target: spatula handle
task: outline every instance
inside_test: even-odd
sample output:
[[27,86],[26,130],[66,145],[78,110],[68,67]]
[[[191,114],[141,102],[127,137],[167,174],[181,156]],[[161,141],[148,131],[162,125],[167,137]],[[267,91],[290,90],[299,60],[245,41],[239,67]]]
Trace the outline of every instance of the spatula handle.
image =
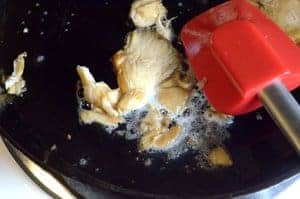
[[300,156],[300,107],[298,103],[292,95],[286,88],[282,83],[282,82],[278,80],[271,85],[263,89],[259,94],[260,99],[264,106],[266,108],[270,115],[279,127],[290,142],[294,147]]

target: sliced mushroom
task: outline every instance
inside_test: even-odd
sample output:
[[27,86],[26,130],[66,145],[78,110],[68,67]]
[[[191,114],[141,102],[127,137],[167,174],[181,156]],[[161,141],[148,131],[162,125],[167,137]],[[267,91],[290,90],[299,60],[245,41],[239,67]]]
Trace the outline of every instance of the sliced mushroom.
[[136,0],[132,3],[130,13],[130,17],[135,25],[138,27],[144,27],[142,28],[148,27],[154,25],[157,21],[158,20],[162,18],[165,18],[167,13],[167,9],[162,4],[161,0]]
[[120,112],[128,112],[146,105],[150,97],[154,96],[156,87],[163,81],[168,78],[181,63],[180,57],[177,51],[172,47],[171,43],[152,30],[136,30],[128,34],[126,44],[123,50],[117,52],[112,59],[115,71],[116,71],[118,84],[122,96],[117,107]]
[[300,1],[298,0],[250,0],[258,7],[269,17],[285,31],[296,43],[300,44]]
[[232,166],[233,162],[231,158],[227,152],[221,147],[217,147],[213,149],[212,149],[208,157],[209,160],[212,165],[212,166],[221,167],[227,167]]
[[161,134],[158,136],[157,137],[154,143],[154,148],[163,149],[169,146],[179,135],[181,131],[181,127],[178,125],[173,126],[175,127],[170,128],[170,130],[166,132]]
[[167,130],[169,131],[163,132],[159,131],[159,130],[147,132],[140,140],[139,145],[139,149],[142,151],[151,149],[158,150],[166,150],[175,142],[176,138],[178,138],[181,132],[181,127],[178,125],[177,125]]
[[103,112],[99,112],[99,108],[98,111],[82,110],[79,111],[79,116],[81,121],[86,124],[98,123],[109,126],[113,126],[124,122],[124,118],[120,116],[118,117],[109,116],[107,113]]
[[210,122],[214,122],[220,124],[218,125],[222,125],[231,124],[233,122],[233,118],[235,118],[231,115],[226,114],[218,112],[212,107],[208,108],[204,113],[204,117],[206,120],[206,121]]
[[176,114],[180,114],[185,106],[190,94],[191,88],[193,84],[193,82],[192,77],[188,75],[178,71],[175,71],[173,75],[160,84],[157,97],[160,104],[161,104],[169,111]]
[[93,76],[87,67],[79,66],[78,65],[77,70],[78,74],[80,77],[83,89],[84,99],[88,102],[92,104],[92,110],[79,110],[79,116],[81,121],[88,124],[95,122],[100,123],[106,125],[115,125],[124,122],[124,117],[120,116],[118,112],[115,108],[120,98],[120,93],[119,89],[111,89],[106,83],[102,82],[96,82]]
[[163,88],[159,90],[158,96],[158,100],[160,104],[161,104],[169,111],[176,114],[180,114],[184,108],[189,97],[190,91],[186,89],[184,89],[180,87],[173,87],[169,88]]
[[156,26],[155,26],[157,33],[164,37],[165,38],[170,41],[172,41],[175,36],[174,31],[173,33],[172,25],[171,23],[173,19],[176,19],[174,18],[169,19],[163,18],[159,18],[158,20],[157,18]]
[[183,72],[179,70],[176,70],[171,76],[160,84],[159,87],[162,88],[179,87],[190,90],[192,87],[194,83],[194,81],[193,76],[189,73]]
[[158,34],[170,41],[174,38],[174,35],[171,23],[174,18],[169,20],[167,18],[167,10],[163,5],[161,0],[135,0],[132,5],[131,8],[130,13],[129,15],[136,27],[141,28],[150,28],[151,26],[155,26],[151,28],[155,29]]
[[171,147],[172,145],[176,140],[179,136],[181,132],[181,128],[182,127],[177,124],[173,125],[175,126],[170,127],[171,122],[169,117],[166,115],[162,115],[158,110],[154,109],[150,109],[150,111],[147,115],[142,121],[140,126],[140,130],[142,134],[142,136],[139,142],[139,149],[142,151],[151,149],[160,150],[165,150]]
[[80,77],[83,89],[83,92],[85,100],[92,104],[96,107],[103,109],[108,115],[112,116],[117,117],[119,114],[115,107],[118,101],[119,101],[120,95],[119,89],[115,89],[113,90],[104,82],[96,82],[94,78],[87,67],[79,66],[77,66],[77,70],[78,74]]
[[27,57],[27,53],[25,52],[23,53],[22,53],[14,60],[13,65],[13,71],[11,75],[5,80],[4,85],[5,83],[5,88],[8,94],[20,95],[26,90],[25,85],[26,84],[22,77],[24,71],[25,65],[25,57]]
[[118,104],[117,105],[117,109],[119,113],[126,113],[136,109],[140,108],[148,103],[148,98],[145,92],[141,89],[133,89],[131,90],[130,90],[124,94],[122,96]]

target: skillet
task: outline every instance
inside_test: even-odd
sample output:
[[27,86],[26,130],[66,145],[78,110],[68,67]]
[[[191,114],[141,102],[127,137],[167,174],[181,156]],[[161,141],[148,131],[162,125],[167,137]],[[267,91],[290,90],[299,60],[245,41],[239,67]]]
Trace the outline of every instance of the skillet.
[[[195,166],[194,152],[189,152],[177,159],[166,161],[166,156],[162,154],[141,154],[137,152],[135,141],[126,141],[119,136],[106,134],[99,125],[81,126],[78,121],[76,94],[76,85],[78,78],[75,68],[78,64],[88,66],[97,80],[105,81],[112,87],[116,87],[116,80],[109,60],[114,53],[123,46],[126,33],[134,28],[128,17],[131,1],[127,0],[118,1],[76,0],[68,0],[36,1],[0,0],[0,66],[7,74],[11,72],[13,59],[20,53],[24,51],[28,53],[24,77],[27,83],[27,91],[23,97],[16,97],[1,110],[0,117],[1,134],[8,139],[19,149],[43,167],[58,175],[62,174],[86,184],[126,196],[141,198],[143,197],[200,198],[230,197],[260,190],[297,174],[300,169],[300,162],[296,154],[263,109],[258,110],[254,113],[236,118],[234,124],[229,128],[230,138],[226,140],[225,144],[232,157],[234,163],[232,167],[220,169],[200,169]],[[198,0],[187,0],[183,1],[165,0],[164,3],[168,9],[170,16],[178,16],[173,23],[176,34],[180,31],[184,23],[199,13],[225,1],[215,0],[208,1]],[[144,161],[150,157],[152,161],[151,166],[145,167]],[[300,100],[300,89],[293,93],[296,99]],[[262,116],[263,120],[257,120],[257,114]],[[54,144],[57,148],[51,151]],[[183,48],[176,43],[177,48]],[[70,141],[67,136],[72,136]],[[187,173],[187,165],[190,169]]]

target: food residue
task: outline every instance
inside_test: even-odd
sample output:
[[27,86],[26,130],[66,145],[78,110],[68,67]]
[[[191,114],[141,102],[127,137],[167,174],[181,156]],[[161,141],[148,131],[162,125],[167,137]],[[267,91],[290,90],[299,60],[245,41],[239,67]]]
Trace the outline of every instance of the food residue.
[[153,161],[149,158],[148,158],[144,161],[144,165],[147,167],[151,166],[152,162]]
[[53,144],[50,149],[50,151],[55,151],[57,148],[56,144]]
[[25,34],[29,32],[29,29],[28,28],[24,28],[23,30],[23,34],[24,32]]
[[88,164],[88,160],[84,158],[81,158],[79,161],[79,165],[82,166],[86,166]]

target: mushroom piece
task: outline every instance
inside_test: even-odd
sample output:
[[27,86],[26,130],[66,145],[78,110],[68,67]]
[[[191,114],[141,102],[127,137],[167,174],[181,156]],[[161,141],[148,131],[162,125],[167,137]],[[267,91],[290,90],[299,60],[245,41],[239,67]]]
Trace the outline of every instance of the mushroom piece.
[[[123,118],[119,114],[115,108],[119,100],[120,96],[119,89],[112,89],[104,82],[96,82],[93,76],[90,72],[88,68],[83,66],[77,66],[77,72],[81,80],[83,91],[84,99],[91,104],[93,107],[91,111],[86,111],[80,110],[80,115],[81,119],[84,123],[88,123],[97,122],[104,124],[116,124],[122,122]],[[96,116],[100,116],[97,118],[96,120]]]
[[297,43],[300,44],[300,1],[298,0],[251,0],[251,2],[252,2],[278,25]]
[[153,25],[159,20],[166,17],[167,11],[167,10],[163,5],[161,1],[162,0],[136,0],[132,3],[130,13],[129,15],[135,25],[135,26],[145,28]]
[[226,114],[218,112],[212,107],[210,107],[205,111],[203,117],[204,115],[205,120],[209,122],[214,122],[218,124],[224,126],[222,125],[231,124],[233,122],[233,118],[235,118],[231,115]]
[[172,24],[171,23],[173,19],[175,19],[175,17],[170,19],[162,18],[164,19],[157,19],[156,26],[157,27],[155,27],[158,34],[159,34],[168,40],[171,41],[174,39],[175,35],[172,28]]
[[129,15],[136,27],[141,28],[147,28],[152,26],[155,25],[154,28],[157,32],[159,34],[165,38],[170,41],[174,38],[174,34],[172,29],[171,22],[174,18],[169,20],[167,18],[167,10],[163,5],[161,0],[136,0],[132,3],[130,13]]
[[98,123],[109,126],[113,126],[124,122],[124,119],[121,117],[114,117],[109,115],[102,111],[80,110],[79,115],[79,117],[82,122],[86,124]]
[[158,110],[151,108],[149,112],[146,116],[142,121],[140,125],[140,131],[142,135],[141,139],[139,141],[139,149],[142,151],[151,149],[158,150],[166,150],[169,148],[171,148],[179,136],[181,132],[181,126],[177,124],[174,125],[170,127],[171,123],[170,118],[166,115],[161,114]]
[[189,97],[190,91],[186,89],[184,89],[180,87],[173,87],[169,88],[161,88],[159,91],[158,95],[158,99],[159,103],[163,105],[167,110],[175,114],[180,114],[183,110]]
[[165,39],[153,30],[138,29],[128,34],[124,49],[119,51],[113,56],[112,60],[117,76],[118,85],[121,93],[121,97],[117,107],[118,113],[125,113],[145,106],[151,97],[155,95],[155,91],[158,85],[172,74],[181,64],[180,56],[169,41]]
[[169,111],[176,114],[180,114],[184,108],[189,97],[192,85],[193,85],[193,79],[191,75],[176,70],[171,77],[167,79],[163,82],[160,84],[157,97],[160,104],[161,104]]
[[4,85],[5,85],[5,89],[9,95],[10,94],[11,94],[19,96],[20,95],[24,92],[26,91],[25,84],[27,83],[23,80],[22,76],[24,71],[25,65],[25,57],[27,57],[27,53],[25,52],[23,52],[14,60],[13,65],[13,71],[11,75],[5,80]]
[[215,147],[217,148],[213,148],[209,154],[208,157],[209,160],[212,165],[212,166],[221,167],[227,167],[232,165],[233,163],[230,156],[229,155],[222,147]]
[[83,89],[84,98],[90,103],[94,105],[96,107],[103,109],[108,115],[113,116],[117,116],[119,115],[117,111],[116,111],[114,107],[118,101],[120,96],[119,90],[117,89],[112,90],[105,82],[96,82],[94,78],[87,67],[79,66],[77,66],[77,71],[80,77]]

